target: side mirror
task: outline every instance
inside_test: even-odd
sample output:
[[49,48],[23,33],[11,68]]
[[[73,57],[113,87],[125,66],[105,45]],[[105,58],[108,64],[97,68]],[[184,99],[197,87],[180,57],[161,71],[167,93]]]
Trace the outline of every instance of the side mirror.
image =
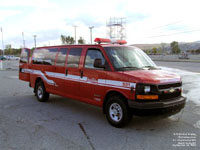
[[103,66],[102,63],[102,59],[97,58],[96,60],[95,58],[94,65],[92,65],[96,68],[105,68],[104,64]]

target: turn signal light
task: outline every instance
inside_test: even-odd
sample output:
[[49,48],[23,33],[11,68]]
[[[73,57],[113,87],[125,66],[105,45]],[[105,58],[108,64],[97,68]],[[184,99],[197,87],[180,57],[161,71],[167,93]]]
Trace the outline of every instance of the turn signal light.
[[148,100],[153,100],[158,99],[158,95],[137,95],[137,99]]

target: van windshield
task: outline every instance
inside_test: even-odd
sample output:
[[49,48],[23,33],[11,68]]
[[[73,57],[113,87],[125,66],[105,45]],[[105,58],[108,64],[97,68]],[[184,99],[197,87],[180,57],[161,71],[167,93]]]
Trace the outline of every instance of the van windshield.
[[128,47],[128,46],[126,47],[104,47],[105,50],[112,64],[117,71],[135,70],[142,69],[158,69],[156,65],[143,51],[138,48],[132,47]]

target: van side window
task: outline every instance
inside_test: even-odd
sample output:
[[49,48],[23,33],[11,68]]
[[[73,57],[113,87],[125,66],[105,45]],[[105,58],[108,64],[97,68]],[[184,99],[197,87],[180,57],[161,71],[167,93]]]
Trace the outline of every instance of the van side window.
[[102,64],[105,64],[105,60],[102,53],[99,49],[88,49],[85,61],[85,63],[84,67],[87,68],[95,68],[94,65],[95,58],[96,59],[101,59],[102,60]]
[[56,66],[64,66],[65,65],[66,55],[68,49],[66,48],[61,48],[58,54],[57,61],[56,62]]
[[67,67],[75,67],[75,68],[79,66],[80,57],[82,52],[82,48],[71,48],[68,56],[67,63]]
[[56,54],[58,49],[56,48],[52,48],[54,49],[43,49],[35,50],[33,58],[33,64],[37,64],[50,65],[54,65]]
[[20,59],[20,63],[28,63],[28,58],[29,60],[28,56],[29,58],[29,50],[26,49],[25,48],[21,54]]

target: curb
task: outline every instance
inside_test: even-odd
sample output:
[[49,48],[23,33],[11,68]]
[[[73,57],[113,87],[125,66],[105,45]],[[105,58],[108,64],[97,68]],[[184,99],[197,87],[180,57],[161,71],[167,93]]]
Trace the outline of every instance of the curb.
[[2,68],[4,69],[0,69],[0,71],[18,71],[20,69],[8,68]]
[[156,59],[152,59],[153,61],[157,61],[170,62],[189,62],[196,63],[200,63],[200,61],[192,60],[162,60]]

